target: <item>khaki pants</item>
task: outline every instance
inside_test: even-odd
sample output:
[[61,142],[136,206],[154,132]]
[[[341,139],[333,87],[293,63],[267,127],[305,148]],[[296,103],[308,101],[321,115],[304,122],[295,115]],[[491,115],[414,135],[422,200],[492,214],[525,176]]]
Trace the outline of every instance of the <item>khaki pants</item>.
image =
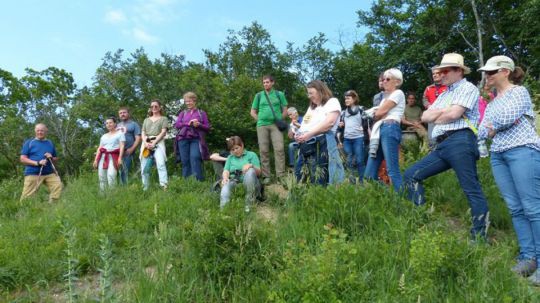
[[52,174],[38,176],[36,175],[31,175],[25,176],[24,181],[24,185],[20,200],[21,201],[35,193],[43,182],[46,185],[49,191],[49,202],[59,199],[63,187],[62,183],[60,179],[56,174]]
[[270,160],[269,156],[270,150],[270,143],[272,143],[274,152],[276,171],[277,177],[283,177],[285,174],[285,156],[283,135],[274,123],[270,125],[262,126],[257,126],[257,134],[260,154],[262,174],[264,178],[271,178],[270,167]]

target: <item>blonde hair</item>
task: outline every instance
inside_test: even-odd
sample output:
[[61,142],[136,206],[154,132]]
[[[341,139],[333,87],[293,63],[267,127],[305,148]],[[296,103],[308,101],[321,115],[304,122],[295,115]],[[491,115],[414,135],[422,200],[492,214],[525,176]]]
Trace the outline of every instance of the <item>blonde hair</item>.
[[193,92],[189,91],[187,92],[183,95],[183,99],[190,99],[197,100],[197,95]]

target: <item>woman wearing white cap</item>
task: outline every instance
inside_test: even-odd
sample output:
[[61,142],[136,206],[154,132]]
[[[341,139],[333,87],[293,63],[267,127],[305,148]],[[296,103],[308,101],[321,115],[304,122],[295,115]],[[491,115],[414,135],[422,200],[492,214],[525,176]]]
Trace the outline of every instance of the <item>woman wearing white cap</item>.
[[489,59],[484,67],[478,69],[486,74],[487,85],[497,88],[497,97],[488,104],[479,132],[479,139],[492,138],[492,143],[490,149],[493,175],[503,197],[510,211],[520,250],[518,262],[511,270],[523,276],[530,276],[529,280],[535,284],[540,285],[540,272],[537,268],[537,261],[540,257],[540,139],[536,133],[535,116],[530,96],[526,88],[519,85],[523,79],[524,75],[523,70],[515,66],[513,60],[505,56],[496,56]]

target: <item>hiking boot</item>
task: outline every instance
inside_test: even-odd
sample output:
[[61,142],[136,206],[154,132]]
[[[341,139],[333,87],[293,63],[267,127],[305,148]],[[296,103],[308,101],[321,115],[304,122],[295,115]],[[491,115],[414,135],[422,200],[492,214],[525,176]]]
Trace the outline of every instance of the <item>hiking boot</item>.
[[540,286],[540,269],[537,269],[534,273],[527,278],[529,282],[530,282],[535,286]]
[[[516,265],[514,265],[511,269],[513,272],[521,276],[526,277],[530,276],[532,273],[536,271],[537,267],[537,263],[535,259],[519,259]],[[540,273],[538,277],[540,279]],[[540,284],[540,280],[539,281]]]

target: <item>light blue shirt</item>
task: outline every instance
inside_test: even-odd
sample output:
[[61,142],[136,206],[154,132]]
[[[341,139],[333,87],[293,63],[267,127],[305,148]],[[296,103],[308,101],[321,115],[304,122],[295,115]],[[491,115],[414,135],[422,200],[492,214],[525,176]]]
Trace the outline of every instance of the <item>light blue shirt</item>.
[[527,146],[540,151],[540,139],[536,132],[535,115],[529,93],[525,87],[521,86],[516,86],[506,91],[505,93],[496,97],[486,108],[485,115],[479,130],[479,138],[487,139],[490,125],[496,130],[496,134],[489,149],[493,152],[503,152],[512,148],[520,146]]
[[434,109],[442,109],[450,107],[452,105],[459,105],[466,108],[464,115],[469,120],[470,124],[466,122],[463,116],[456,120],[445,124],[436,124],[432,133],[432,137],[435,138],[443,134],[448,131],[469,128],[472,124],[475,128],[478,126],[479,116],[478,104],[479,96],[479,91],[473,84],[464,79],[463,79],[448,86],[448,89],[440,95],[433,104],[433,105],[428,108],[428,111]]

